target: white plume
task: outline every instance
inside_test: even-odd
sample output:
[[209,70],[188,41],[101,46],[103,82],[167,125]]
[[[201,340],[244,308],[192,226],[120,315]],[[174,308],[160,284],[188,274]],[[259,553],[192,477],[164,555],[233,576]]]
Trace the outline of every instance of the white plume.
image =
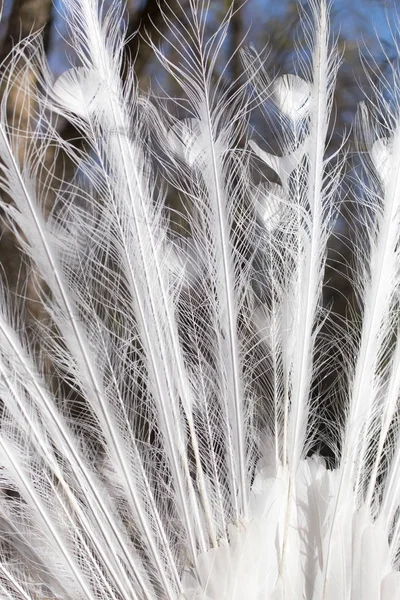
[[[392,600],[400,594],[400,352],[398,315],[400,283],[400,116],[399,103],[379,95],[380,119],[361,106],[355,131],[362,149],[363,172],[356,181],[359,227],[353,283],[362,308],[362,326],[336,324],[322,302],[327,245],[339,206],[346,154],[343,148],[328,157],[332,103],[339,58],[329,31],[329,8],[324,0],[311,0],[303,21],[311,58],[296,75],[286,75],[270,82],[254,49],[243,52],[245,82],[229,85],[214,78],[216,61],[226,38],[232,7],[212,37],[205,37],[209,1],[191,0],[178,28],[167,8],[164,13],[176,62],[157,47],[153,51],[182,89],[184,100],[163,102],[140,92],[131,70],[121,82],[125,31],[120,3],[100,4],[95,0],[64,0],[72,45],[80,63],[53,82],[34,39],[20,45],[4,75],[0,123],[0,179],[3,215],[42,283],[39,292],[48,318],[37,324],[40,339],[34,341],[3,284],[0,291],[0,467],[0,596],[14,600]],[[266,151],[249,131],[248,113],[268,99],[279,117],[282,141],[279,156]],[[28,129],[7,119],[7,99],[16,81],[35,118]],[[345,373],[331,393],[335,401],[328,422],[316,390],[330,360],[334,371]],[[85,151],[62,140],[54,124],[55,114],[69,120],[85,137]],[[61,154],[77,168],[73,181],[59,181],[57,161]],[[253,178],[256,160],[276,172],[279,184]],[[315,450],[324,447],[334,451],[333,468]],[[167,189],[174,192],[179,209],[171,209],[166,199]],[[32,98],[32,75],[41,83]]]

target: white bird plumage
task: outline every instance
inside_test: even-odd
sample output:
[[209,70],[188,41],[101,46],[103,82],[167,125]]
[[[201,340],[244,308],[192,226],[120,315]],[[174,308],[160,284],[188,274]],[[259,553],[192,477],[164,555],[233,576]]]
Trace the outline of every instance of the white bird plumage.
[[[215,64],[227,33],[232,7],[211,39],[205,35],[209,1],[189,0],[189,13],[177,28],[167,8],[164,13],[177,62],[155,47],[161,63],[180,85],[186,100],[163,103],[140,92],[131,71],[121,80],[124,44],[121,3],[98,4],[97,0],[64,0],[72,45],[80,62],[53,83],[35,39],[20,44],[4,73],[0,125],[0,182],[4,217],[42,282],[39,291],[48,319],[38,324],[40,343],[33,343],[3,284],[0,301],[1,489],[0,596],[14,600],[299,600],[391,600],[400,597],[400,440],[399,417],[400,354],[398,314],[400,281],[400,104],[379,97],[380,120],[370,119],[365,104],[360,107],[356,134],[367,150],[357,185],[362,235],[355,249],[357,264],[353,281],[364,314],[361,332],[331,324],[331,344],[320,331],[332,318],[321,302],[328,240],[332,232],[343,180],[344,150],[327,157],[332,102],[339,57],[329,33],[329,5],[312,0],[303,18],[311,57],[297,74],[268,81],[255,50],[242,52],[247,81],[228,85],[213,79]],[[248,113],[267,98],[278,115],[282,134],[280,156],[267,153],[248,133]],[[336,409],[325,422],[313,389],[332,356],[346,376],[338,381]],[[8,90],[17,84],[35,116],[27,129],[7,116]],[[86,140],[85,152],[61,139],[53,122],[56,114],[72,122]],[[255,158],[277,173],[280,183],[254,182],[251,165]],[[57,153],[63,153],[77,168],[73,181],[58,181]],[[313,452],[321,443],[335,452],[334,469]],[[178,211],[167,207],[167,188],[180,198]],[[32,98],[31,74],[41,82]]]

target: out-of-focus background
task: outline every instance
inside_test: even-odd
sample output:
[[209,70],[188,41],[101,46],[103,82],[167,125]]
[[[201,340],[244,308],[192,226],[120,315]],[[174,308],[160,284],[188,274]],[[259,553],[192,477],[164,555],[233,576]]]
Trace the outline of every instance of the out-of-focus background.
[[[331,148],[332,152],[345,136],[349,157],[356,157],[348,161],[349,169],[357,170],[357,155],[351,131],[358,103],[373,96],[373,87],[379,72],[390,79],[391,68],[398,62],[395,27],[397,10],[396,0],[389,3],[381,0],[333,0],[331,7],[331,29],[342,57],[335,95]],[[227,40],[221,51],[221,63],[216,65],[217,72],[230,55],[235,55],[222,75],[228,82],[240,79],[243,67],[237,47],[251,44],[265,56],[265,70],[272,76],[296,71],[299,56],[307,52],[304,36],[300,23],[301,2],[290,0],[248,0],[244,3],[236,0],[233,7],[239,8],[231,20]],[[125,16],[128,23],[126,53],[127,60],[133,64],[139,84],[144,89],[162,90],[173,96],[179,93],[176,83],[165,74],[145,39],[149,38],[174,60],[173,49],[167,42],[169,35],[167,23],[162,15],[162,9],[170,8],[168,15],[178,27],[183,12],[188,10],[189,0],[127,0]],[[3,0],[0,30],[0,59],[6,66],[8,55],[17,42],[31,34],[40,31],[50,67],[56,79],[76,58],[69,43],[69,34],[64,15],[66,3],[62,0]],[[350,238],[348,215],[352,212],[351,173],[348,187],[343,192],[342,216],[337,220],[335,235],[330,244],[330,259],[325,288],[325,302],[341,314],[345,313],[351,291],[348,285],[344,266],[349,245],[342,240]],[[0,253],[1,271],[10,289],[31,299],[27,305],[29,315],[35,316],[34,291],[27,288],[26,266],[15,244],[13,236],[1,224]],[[207,17],[211,32],[229,8],[230,0],[211,0]],[[11,94],[7,107],[10,117],[20,123],[29,123],[28,107]],[[263,130],[262,115],[255,114],[253,118],[258,119],[257,126],[265,144],[273,151],[279,151],[277,142],[266,124]],[[77,135],[68,123],[60,123],[61,135],[69,140]],[[302,5],[307,11],[307,2]]]

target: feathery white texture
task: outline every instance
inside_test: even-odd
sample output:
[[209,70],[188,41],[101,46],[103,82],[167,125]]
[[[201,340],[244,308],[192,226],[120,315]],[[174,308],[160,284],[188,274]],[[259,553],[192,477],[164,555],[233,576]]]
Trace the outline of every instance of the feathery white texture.
[[[388,429],[397,408],[397,395],[396,366],[398,362],[398,350],[394,352],[392,357],[388,356],[387,340],[394,330],[397,334],[393,311],[398,301],[399,268],[400,198],[398,153],[400,149],[400,129],[397,123],[392,128],[388,122],[390,138],[378,138],[369,149],[372,163],[378,178],[377,189],[366,189],[367,199],[374,208],[374,226],[369,228],[370,256],[369,265],[365,265],[362,272],[364,276],[361,282],[363,297],[363,328],[351,393],[347,434],[352,446],[344,446],[346,459],[352,472],[356,478],[357,492],[362,495],[365,490],[365,476],[368,480],[371,459],[379,464],[383,448],[382,443],[387,437]],[[382,419],[382,437],[379,441],[379,453],[369,458],[368,440],[373,438],[373,432],[368,430],[380,431],[379,423]],[[371,485],[368,484],[367,497],[369,504],[372,500],[372,492],[375,488],[377,473],[373,466]],[[376,402],[382,392],[382,386],[385,392],[385,402]],[[364,429],[359,428],[360,416]],[[382,364],[386,357],[387,365]],[[378,136],[382,131],[375,131]]]
[[[324,586],[328,598],[337,596],[330,592],[329,577],[332,562],[338,559],[332,556],[336,537],[342,535],[342,515],[346,502],[351,502],[357,512],[354,537],[359,539],[359,547],[355,545],[352,590],[353,594],[359,593],[371,598],[385,596],[383,590],[393,577],[398,581],[398,575],[390,574],[393,563],[398,568],[398,510],[400,498],[398,492],[398,455],[399,361],[397,312],[399,283],[399,186],[398,182],[399,124],[398,106],[393,110],[379,98],[385,119],[384,126],[371,128],[364,105],[360,107],[361,127],[366,130],[365,137],[370,156],[370,163],[365,162],[369,177],[368,185],[363,180],[359,182],[366,206],[373,209],[373,219],[365,230],[368,236],[369,254],[365,259],[365,244],[361,245],[358,256],[360,273],[358,282],[360,296],[363,306],[363,323],[359,342],[350,346],[350,352],[355,352],[348,362],[351,370],[349,404],[347,410],[338,485],[332,504],[330,530],[326,540],[327,550]],[[339,593],[346,588],[346,569],[338,588]],[[379,544],[380,552],[376,552],[373,543]],[[368,537],[374,530],[375,542]],[[368,574],[364,582],[361,573]]]
[[[45,222],[39,211],[32,183],[29,178],[29,154],[25,155],[28,163],[20,170],[3,129],[5,167],[4,176],[13,190],[18,211],[10,207],[5,207],[26,234],[30,253],[35,256],[37,264],[53,295],[51,310],[54,320],[62,335],[63,347],[55,341],[55,353],[61,368],[68,368],[98,419],[101,430],[112,458],[113,467],[124,491],[125,500],[130,508],[129,514],[141,524],[142,544],[152,556],[152,563],[164,585],[168,597],[173,597],[168,576],[175,577],[175,587],[178,583],[169,546],[165,540],[164,526],[154,508],[154,501],[147,481],[146,466],[139,457],[134,441],[127,449],[126,443],[129,433],[124,413],[129,407],[127,398],[122,406],[120,389],[116,386],[112,387],[115,381],[114,364],[115,358],[111,359],[107,345],[110,334],[93,309],[96,300],[83,295],[85,280],[81,272],[82,282],[77,279],[74,286],[67,265],[62,261],[75,249],[71,247],[65,257],[57,242],[57,222]],[[126,534],[125,539],[119,541],[124,557],[123,571],[129,566],[130,575],[124,574],[126,581],[122,595],[153,597],[153,587],[135,563],[135,555]],[[182,443],[178,435],[174,438],[164,425],[162,432],[172,446],[171,452],[177,462],[177,443]],[[125,158],[130,154],[139,170],[144,167],[139,157],[135,154],[126,140],[122,140]],[[103,135],[111,147],[109,161],[112,166],[114,140],[106,137],[108,127]],[[114,98],[116,115],[122,119],[122,108]],[[126,188],[129,183],[127,171],[119,182]],[[136,223],[129,218],[130,227],[126,229],[125,236],[132,235],[131,229]],[[165,411],[169,420],[169,408],[172,403],[164,398]],[[165,573],[165,559],[169,561],[173,573]],[[178,486],[181,475],[179,464],[174,478]],[[180,502],[185,507],[186,501],[185,492],[181,489]],[[186,506],[186,528],[192,528]],[[140,171],[141,183],[146,192],[146,179]],[[140,290],[139,305],[148,289]],[[123,190],[117,189],[111,192],[118,198]],[[157,384],[161,391],[168,388],[163,382]],[[140,317],[140,304],[134,318]],[[158,374],[154,373],[152,379],[156,384]],[[108,225],[105,214],[101,224]],[[142,324],[146,329],[146,318],[142,317]],[[160,370],[164,381],[166,377],[164,370]],[[132,324],[132,340],[136,325]],[[123,213],[118,217],[127,219],[127,215]],[[135,236],[135,251],[139,239]],[[163,302],[158,301],[159,308],[163,308]],[[149,259],[147,267],[154,267]],[[168,362],[172,368],[173,362],[169,357]],[[114,214],[115,227],[119,226]],[[111,381],[107,381],[109,368]],[[147,321],[151,322],[152,318],[148,314]],[[120,343],[125,344],[126,340],[121,338]],[[149,206],[153,199],[149,196]],[[149,306],[141,309],[149,311]],[[129,311],[124,319],[129,319]],[[141,474],[137,478],[137,468]],[[134,589],[132,578],[136,580]],[[125,266],[121,259],[117,261]]]
[[[235,219],[237,228],[247,228],[248,216],[239,206],[243,185],[241,169],[235,150],[231,145],[233,136],[240,134],[240,118],[244,116],[244,108],[240,99],[241,90],[224,89],[221,81],[213,81],[213,69],[220,49],[226,35],[232,8],[211,39],[206,42],[205,36],[209,3],[189,2],[192,14],[184,22],[183,34],[177,29],[172,29],[171,45],[181,58],[178,64],[171,63],[159,50],[155,49],[162,63],[178,82],[189,100],[188,111],[190,117],[182,123],[173,124],[168,136],[178,157],[184,159],[185,165],[177,164],[175,177],[179,187],[183,186],[190,200],[192,214],[190,223],[199,274],[196,288],[189,291],[195,303],[203,302],[207,314],[204,326],[191,335],[205,337],[214,394],[206,393],[195,406],[205,430],[209,430],[208,451],[212,452],[216,443],[222,444],[226,455],[225,464],[220,464],[220,473],[215,473],[217,485],[229,489],[219,494],[218,511],[224,519],[217,535],[226,536],[226,519],[235,521],[247,515],[249,455],[246,439],[246,431],[249,425],[246,379],[250,379],[250,373],[246,373],[245,354],[239,331],[239,316],[249,276],[246,265],[239,272],[239,262],[246,259],[239,253],[232,229]],[[221,423],[216,441],[215,423],[210,423],[211,414]],[[188,313],[189,323],[197,323]],[[171,17],[164,15],[168,25]],[[187,35],[193,44],[187,45]]]
[[[282,192],[278,198],[281,204],[281,218],[269,243],[276,246],[277,241],[286,257],[282,260],[283,266],[270,264],[280,260],[276,249],[267,250],[272,281],[278,277],[279,283],[271,292],[272,298],[266,326],[269,326],[274,355],[281,356],[283,383],[279,387],[279,394],[274,394],[277,418],[276,445],[280,462],[288,471],[285,521],[280,542],[279,573],[282,579],[281,593],[295,598],[306,567],[299,558],[303,552],[308,557],[307,546],[313,542],[299,538],[301,527],[291,527],[300,517],[296,514],[301,501],[302,487],[297,474],[306,455],[316,427],[316,413],[311,401],[311,387],[313,378],[323,363],[315,360],[315,341],[321,321],[320,304],[327,241],[340,183],[340,163],[331,169],[329,176],[325,173],[329,162],[325,157],[332,96],[338,62],[336,51],[330,48],[328,19],[326,6],[311,3],[315,29],[312,39],[313,54],[307,82],[297,76],[285,76],[278,79],[272,87],[272,98],[282,116],[284,141],[281,157],[264,152],[253,140],[251,147],[262,160],[279,175],[282,185]],[[322,532],[323,522],[314,531],[317,541]],[[314,518],[311,508],[307,518],[309,528]],[[271,194],[265,196],[265,204],[271,203]],[[309,28],[304,31],[310,36],[313,30]]]
[[[9,318],[3,313],[0,318],[0,329],[2,353],[2,397],[6,404],[7,412],[3,414],[1,442],[4,457],[10,462],[8,471],[15,474],[5,487],[16,488],[21,494],[26,503],[26,510],[21,506],[18,511],[13,510],[7,502],[3,500],[2,513],[12,524],[9,543],[16,544],[19,536],[30,549],[31,554],[36,551],[38,567],[46,571],[48,562],[52,563],[60,552],[57,547],[60,540],[70,545],[73,539],[70,532],[76,530],[77,539],[70,552],[61,548],[71,570],[75,568],[79,576],[80,568],[75,563],[78,557],[85,561],[87,571],[94,574],[94,582],[98,578],[105,597],[110,597],[112,590],[96,564],[95,551],[101,558],[103,569],[109,569],[116,584],[120,578],[117,546],[104,546],[103,536],[110,541],[117,530],[115,542],[120,538],[127,542],[121,523],[110,507],[104,487],[80,451],[78,439],[56,407],[43,379],[11,326]],[[71,593],[71,586],[80,584],[75,591],[76,597],[94,597],[88,592],[84,577],[71,579],[63,586],[63,577],[59,569],[55,569],[52,584],[57,589],[62,587],[64,595]],[[50,535],[54,539],[46,560],[44,541]],[[83,494],[91,509],[78,504],[75,494]],[[51,515],[51,507],[58,506],[62,509],[59,519]],[[8,431],[7,423],[13,424],[13,417],[18,423],[20,433],[13,427]],[[17,440],[26,447],[23,455],[16,444]],[[30,520],[34,523],[29,526],[30,535],[27,540],[26,527]],[[62,464],[54,452],[55,447],[61,455]],[[38,522],[37,511],[46,526]],[[89,542],[80,547],[86,535]],[[61,519],[63,510],[68,521]],[[57,492],[56,480],[61,487]],[[128,550],[134,554],[132,545]],[[20,520],[26,511],[25,520]],[[66,500],[62,502],[62,491]],[[129,588],[121,587],[126,593]]]
[[[189,13],[176,28],[173,13],[164,13],[176,62],[155,47],[161,62],[180,85],[186,98],[175,104],[183,116],[139,93],[132,73],[120,82],[124,31],[118,2],[107,9],[93,0],[67,0],[65,8],[79,65],[67,72],[54,84],[32,48],[24,69],[8,71],[8,86],[19,82],[38,124],[23,132],[22,123],[6,124],[7,85],[0,114],[0,183],[13,202],[0,204],[20,243],[49,289],[40,293],[51,324],[39,326],[42,348],[37,354],[21,323],[11,312],[5,291],[0,299],[0,394],[4,406],[0,422],[1,486],[6,492],[0,500],[1,532],[0,584],[4,597],[32,599],[197,600],[393,599],[399,588],[400,503],[400,455],[398,409],[400,355],[396,314],[399,284],[398,115],[387,106],[389,139],[363,119],[370,158],[360,200],[375,212],[376,220],[368,224],[369,252],[361,256],[358,286],[363,304],[363,328],[346,361],[350,383],[346,399],[342,448],[331,471],[320,456],[307,457],[321,425],[312,389],[328,352],[317,334],[329,315],[320,308],[326,249],[337,204],[343,158],[325,157],[338,57],[329,37],[329,10],[325,3],[310,2],[312,21],[303,15],[312,61],[296,75],[286,75],[268,84],[257,54],[248,51],[244,56],[245,70],[254,93],[248,100],[249,86],[214,82],[213,73],[233,8],[210,38],[206,38],[209,2],[189,0]],[[281,119],[281,156],[270,154],[246,135],[248,111],[269,95]],[[83,134],[91,151],[87,155],[61,140],[48,120],[48,108],[70,120]],[[48,157],[53,146],[77,165],[78,176],[56,188],[51,181],[58,168]],[[252,162],[256,157],[278,173],[280,184],[252,180]],[[167,185],[180,197],[182,228],[177,232],[163,192]],[[33,99],[27,81],[32,74],[43,79],[44,93]],[[52,360],[53,377],[43,367],[44,356]],[[51,201],[55,207],[47,215],[43,205]],[[335,445],[326,433],[325,444]]]

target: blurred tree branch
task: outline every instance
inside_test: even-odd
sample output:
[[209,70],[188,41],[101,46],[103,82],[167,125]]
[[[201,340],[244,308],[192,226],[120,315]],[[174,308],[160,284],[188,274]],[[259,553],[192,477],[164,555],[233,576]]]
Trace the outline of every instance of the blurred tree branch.
[[[134,60],[135,71],[139,79],[153,54],[152,49],[142,38],[151,38],[154,44],[158,44],[162,38],[162,33],[166,25],[162,15],[163,10],[162,7],[163,2],[155,0],[147,0],[139,10],[135,11],[131,17],[127,33],[130,38],[127,48],[131,58]],[[168,2],[169,9],[174,9],[175,14],[178,14],[172,2]]]
[[43,28],[44,43],[45,47],[48,41],[49,33],[51,26],[52,0],[13,0],[11,12],[7,24],[7,31],[3,41],[0,53],[0,60],[3,60],[9,53],[17,42],[38,31]]
[[[0,62],[4,62],[2,66],[6,71],[8,62],[7,57],[17,43],[30,35],[43,29],[43,42],[46,50],[51,24],[52,0],[14,0],[7,23],[7,30],[0,51]],[[37,83],[36,77],[31,69],[27,71],[21,63],[21,69],[16,69],[10,76],[6,108],[8,122],[23,131],[28,132],[35,117],[35,108],[33,100]],[[24,262],[15,241],[14,236],[2,222],[0,226],[0,248],[2,275],[6,278],[9,289],[30,299],[28,312],[35,315],[39,304],[33,301],[36,295],[31,284],[31,278],[28,279]],[[23,164],[26,151],[26,143],[22,139],[19,148],[19,160]],[[0,90],[1,96],[4,90]]]

